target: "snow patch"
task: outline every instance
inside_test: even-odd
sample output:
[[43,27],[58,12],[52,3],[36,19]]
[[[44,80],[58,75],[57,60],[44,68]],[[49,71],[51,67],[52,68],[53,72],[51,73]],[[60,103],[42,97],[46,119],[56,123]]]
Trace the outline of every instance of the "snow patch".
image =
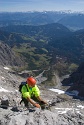
[[75,108],[71,107],[73,108],[54,108],[59,111],[57,112],[60,114],[64,114],[71,110],[74,111],[75,109],[78,113],[79,110],[79,114],[80,113],[79,109]]
[[11,92],[1,87],[0,88],[0,92]]
[[84,106],[80,105],[76,107],[83,109],[84,109]]
[[11,68],[5,67],[4,68],[4,69],[9,70]]
[[79,92],[75,90],[67,92],[66,92],[62,90],[51,88],[52,89],[48,89],[59,94],[66,94],[70,96],[78,96]]
[[59,94],[64,94],[65,92],[61,90],[52,88],[53,89],[48,89],[54,92],[57,92]]

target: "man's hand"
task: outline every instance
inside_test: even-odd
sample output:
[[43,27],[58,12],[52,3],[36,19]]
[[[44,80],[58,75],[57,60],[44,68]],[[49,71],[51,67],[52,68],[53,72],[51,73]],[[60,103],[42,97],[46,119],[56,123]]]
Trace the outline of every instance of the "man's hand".
[[40,105],[36,103],[35,102],[35,107],[40,108]]
[[47,102],[43,100],[39,95],[37,98],[41,103],[42,104],[49,104]]
[[31,98],[27,98],[28,101],[34,106],[38,108],[40,108],[40,105],[34,102]]
[[43,101],[41,101],[41,104],[47,104],[47,102]]

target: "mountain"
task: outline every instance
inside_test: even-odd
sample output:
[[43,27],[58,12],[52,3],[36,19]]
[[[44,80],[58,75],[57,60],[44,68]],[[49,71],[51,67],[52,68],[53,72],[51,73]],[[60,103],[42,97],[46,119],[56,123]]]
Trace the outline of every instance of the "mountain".
[[53,37],[62,37],[71,33],[69,29],[66,27],[60,24],[56,23],[51,23],[53,24],[49,24],[38,26],[33,26],[29,25],[31,26],[25,25],[16,25],[18,26],[12,25],[0,28],[1,30],[10,32],[19,33],[25,34],[30,36],[34,36],[38,35],[41,36],[39,35],[43,36],[42,35],[47,37],[51,36],[51,37],[55,36]]
[[60,19],[66,15],[68,14],[66,13],[64,13],[52,11],[46,11],[42,12],[29,12],[21,13],[23,12],[9,13],[11,12],[7,13],[0,13],[0,26],[15,25],[41,25],[45,24],[54,23],[58,21]]
[[[30,67],[37,69],[35,68],[46,67],[48,65],[49,65],[51,58],[52,58],[49,53],[52,53],[50,52],[48,53],[49,50],[47,49],[49,48],[48,41],[52,40],[52,37],[54,40],[54,37],[60,37],[60,38],[69,34],[71,34],[71,33],[67,28],[60,24],[46,24],[48,25],[38,26],[11,26],[3,27],[3,29],[1,29],[0,38],[2,40],[11,47],[12,47],[13,50],[15,50],[15,52],[20,54],[25,57],[26,60],[24,60],[28,63],[28,67]],[[51,46],[50,48],[52,48]],[[50,50],[51,52],[51,49]],[[33,64],[33,67],[32,66]]]
[[[5,65],[14,66],[18,66],[19,67],[23,65],[23,60],[22,62],[20,57],[15,55],[15,54],[10,47],[6,44],[4,44],[1,40],[0,42],[0,64],[4,66]],[[18,57],[18,61],[17,59]]]
[[76,71],[71,74],[69,78],[65,79],[64,79],[62,83],[64,84],[62,85],[68,86],[69,84],[70,88],[66,91],[72,92],[76,92],[75,91],[79,93],[76,95],[80,97],[78,98],[83,97],[84,97],[84,62],[82,63],[81,63]]
[[67,27],[71,29],[71,30],[75,30],[82,29],[84,28],[84,23],[83,25],[84,19],[84,15],[83,13],[73,12],[74,13],[67,11],[69,12],[64,11],[66,12],[58,11],[44,11],[42,12],[23,12],[25,13],[21,12],[17,12],[13,13],[15,12],[11,13],[13,12],[0,13],[0,27],[12,25],[35,25],[33,26],[39,25],[43,25],[53,23],[58,23],[62,24]]
[[[84,46],[83,37],[84,32],[83,30],[81,31],[71,32],[69,29],[62,25],[57,23],[52,23],[54,24],[49,24],[38,26],[25,26],[19,25],[15,26],[13,25],[1,28],[0,35],[0,39],[4,41],[6,43],[17,53],[18,53],[26,58],[25,62],[27,62],[29,66],[27,67],[31,67],[33,68],[38,67],[37,68],[41,67],[45,67],[50,65],[50,63],[54,63],[59,59],[57,58],[65,60],[70,63],[77,63],[77,64],[81,63],[84,59]],[[45,65],[44,63],[45,61]],[[33,67],[32,66],[33,64]]]
[[62,24],[68,28],[73,29],[71,30],[75,30],[84,29],[84,22],[83,24],[84,20],[84,14],[72,14],[74,15],[69,15],[62,18],[57,22],[61,24]]
[[70,60],[73,62],[78,63],[79,62],[80,63],[84,61],[84,50],[83,52],[84,46],[84,30],[81,31],[80,29],[80,31],[72,33],[72,35],[66,35],[66,37],[60,38],[55,38],[53,39],[52,37],[52,41],[49,41],[49,45],[53,47],[53,50],[55,47],[56,51],[56,52],[59,56],[59,54],[63,56],[64,54],[66,58],[67,56],[69,61]]

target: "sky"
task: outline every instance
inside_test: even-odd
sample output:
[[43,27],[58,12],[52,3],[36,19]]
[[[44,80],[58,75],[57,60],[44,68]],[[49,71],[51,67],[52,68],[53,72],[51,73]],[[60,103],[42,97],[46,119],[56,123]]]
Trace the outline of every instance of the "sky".
[[64,10],[79,11],[77,12],[82,11],[84,11],[84,0],[0,0],[0,12],[4,12],[2,11],[9,12],[19,12],[34,11],[57,11]]

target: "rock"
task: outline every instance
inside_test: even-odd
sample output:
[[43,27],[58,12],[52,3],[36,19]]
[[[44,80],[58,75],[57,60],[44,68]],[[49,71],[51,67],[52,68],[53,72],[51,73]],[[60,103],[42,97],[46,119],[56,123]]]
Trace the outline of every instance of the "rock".
[[[0,87],[4,88],[5,89],[9,91],[7,92],[0,92],[1,106],[3,107],[0,107],[0,125],[40,125],[38,124],[43,125],[83,125],[84,123],[84,103],[83,101],[75,100],[71,99],[73,98],[65,97],[61,95],[58,96],[58,94],[49,90],[48,88],[42,88],[42,85],[41,87],[39,83],[38,87],[40,88],[41,93],[41,97],[48,102],[52,103],[50,109],[46,107],[43,107],[44,109],[33,108],[33,105],[32,108],[28,108],[28,109],[23,106],[23,107],[20,105],[21,95],[18,90],[18,85],[19,87],[20,82],[24,81],[23,77],[21,77],[17,75],[7,71],[2,67],[0,67]],[[5,109],[4,106],[4,105],[6,105]]]
[[14,107],[13,106],[11,110],[15,112],[18,112],[19,110],[17,106]]
[[4,96],[3,96],[1,100],[1,106],[2,108],[6,108],[7,109],[9,105],[9,101],[8,97]]
[[[19,56],[17,57],[10,47],[6,44],[0,41],[0,65],[7,65],[16,66],[20,66],[24,65],[24,63],[20,57]],[[18,61],[17,59],[18,57]]]
[[[82,97],[84,97],[84,62],[81,64],[80,64],[77,70],[71,74],[69,78],[63,80],[62,83],[62,84],[66,86],[70,86],[70,88],[66,91],[71,91],[75,90],[78,91],[79,95],[78,93],[79,98]],[[74,84],[71,84],[72,83]]]

